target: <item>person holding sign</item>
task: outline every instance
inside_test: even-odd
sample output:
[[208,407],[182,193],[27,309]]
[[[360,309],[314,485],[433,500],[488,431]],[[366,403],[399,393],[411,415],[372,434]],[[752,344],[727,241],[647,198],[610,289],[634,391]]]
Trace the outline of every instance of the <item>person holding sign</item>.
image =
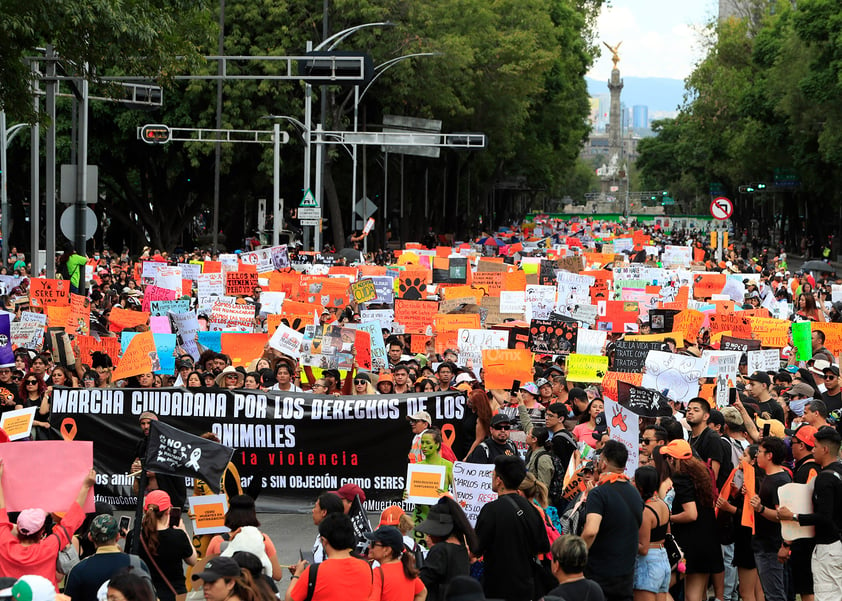
[[[445,466],[445,475],[443,487],[437,492],[441,495],[445,494],[451,488],[453,481],[453,463],[445,459],[441,456],[441,449],[443,442],[441,431],[436,428],[430,428],[422,432],[420,446],[424,458],[417,464],[426,465]],[[415,512],[416,522],[420,522],[426,518],[430,508],[428,505],[416,504]]]

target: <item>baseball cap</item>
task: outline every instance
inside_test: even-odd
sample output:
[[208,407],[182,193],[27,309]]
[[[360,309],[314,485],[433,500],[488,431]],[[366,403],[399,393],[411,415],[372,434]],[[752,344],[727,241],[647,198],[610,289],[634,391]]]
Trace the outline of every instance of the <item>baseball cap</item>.
[[835,375],[838,376],[840,375],[839,367],[836,365],[831,364],[830,366],[824,367],[822,371],[825,372],[829,371]]
[[359,496],[361,502],[363,502],[367,499],[365,493],[357,484],[349,483],[344,485],[337,490],[333,492],[345,500],[350,501],[354,500],[355,496]]
[[508,416],[502,413],[498,413],[492,417],[490,424],[491,427],[502,424],[509,424],[510,420]]
[[144,512],[152,505],[156,505],[160,511],[164,511],[172,507],[171,499],[166,491],[160,490],[153,490],[147,494],[144,503]]
[[400,505],[391,505],[384,509],[381,513],[379,524],[381,526],[397,526],[400,521],[400,517],[406,513]]
[[736,407],[730,406],[725,406],[720,411],[725,421],[725,423],[734,426],[739,426],[743,425],[744,421],[742,415]]
[[771,380],[768,373],[761,371],[756,371],[749,376],[748,380],[757,382],[771,386]]
[[224,577],[238,577],[241,573],[241,568],[237,562],[231,557],[219,556],[208,560],[203,571],[197,574],[192,574],[192,581],[200,579],[206,582],[214,582]]
[[544,378],[539,378],[535,380],[535,384],[539,390],[542,386],[546,385],[551,384],[548,379]]
[[407,417],[407,421],[423,421],[429,424],[432,424],[432,419],[430,413],[426,411],[417,411],[417,412]]
[[470,383],[474,381],[474,378],[470,374],[466,372],[462,372],[456,377],[455,382],[457,384],[466,383]]
[[46,513],[43,509],[37,508],[30,508],[21,511],[17,519],[16,524],[19,532],[27,536],[35,534],[45,525]]
[[55,601],[56,597],[56,592],[55,587],[47,578],[37,575],[24,575],[17,580],[11,588],[0,591],[0,596],[13,599],[15,601]]
[[381,526],[373,532],[368,532],[364,533],[364,537],[369,541],[382,543],[384,546],[393,548],[402,549],[403,547],[403,538],[401,533],[396,527],[388,525]]
[[758,430],[762,431],[765,425],[768,423],[770,427],[769,432],[770,435],[782,438],[785,436],[785,428],[783,423],[776,419],[766,419],[759,417],[755,418]]
[[692,451],[688,442],[682,439],[678,439],[670,442],[666,445],[660,447],[660,453],[663,455],[668,455],[676,459],[688,459],[692,457]]
[[814,389],[809,385],[804,382],[800,381],[796,381],[787,389],[783,393],[784,395],[789,396],[796,396],[813,397],[815,393]]
[[106,514],[102,514],[95,517],[91,523],[89,531],[91,537],[95,543],[104,543],[112,540],[117,537],[119,530],[119,526],[118,522],[114,516]]
[[529,382],[521,386],[521,390],[529,393],[533,395],[538,395],[539,393],[538,388],[534,382]]
[[800,441],[808,446],[813,447],[815,446],[815,436],[817,429],[809,424],[801,423],[798,427],[791,429],[785,429],[785,433],[789,436]]

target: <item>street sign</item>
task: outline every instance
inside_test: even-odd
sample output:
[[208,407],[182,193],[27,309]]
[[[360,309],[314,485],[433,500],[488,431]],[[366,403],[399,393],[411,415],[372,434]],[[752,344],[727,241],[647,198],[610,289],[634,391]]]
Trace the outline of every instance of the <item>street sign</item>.
[[368,197],[364,197],[358,201],[356,205],[355,212],[362,217],[366,219],[372,216],[378,209],[378,208]]
[[[61,165],[60,176],[60,202],[68,204],[72,204],[76,202],[76,177],[79,167],[75,164],[65,164]],[[98,166],[94,165],[86,165],[86,186],[84,202],[87,204],[93,204],[97,202],[98,198]]]
[[[301,219],[303,224],[305,220],[318,220],[321,216],[321,211],[318,207],[314,208],[310,207],[299,207],[297,214],[299,219]],[[307,225],[313,225],[311,224],[304,224]]]
[[315,197],[310,189],[307,189],[301,202],[299,207],[310,208],[318,208],[319,205]]
[[[75,240],[75,227],[77,207],[71,206],[64,210],[60,219],[60,228],[62,233],[70,240]],[[82,210],[84,214],[84,231],[86,239],[91,239],[94,235],[97,229],[97,218],[95,213],[88,207],[84,207]]]
[[319,224],[319,220],[318,218],[316,219],[301,219],[300,223],[301,223],[302,226],[318,226]]
[[717,197],[711,202],[710,209],[711,215],[718,220],[727,220],[733,215],[733,203],[727,197]]

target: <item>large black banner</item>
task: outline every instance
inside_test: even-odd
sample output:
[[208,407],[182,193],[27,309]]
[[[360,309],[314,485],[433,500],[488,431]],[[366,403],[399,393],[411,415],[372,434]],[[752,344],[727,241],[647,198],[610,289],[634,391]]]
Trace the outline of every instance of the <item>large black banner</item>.
[[435,426],[442,428],[445,443],[458,449],[458,424],[469,410],[464,393],[458,391],[417,394],[358,396],[326,396],[298,393],[203,389],[194,391],[181,388],[145,389],[56,389],[53,393],[53,420],[65,438],[94,441],[94,468],[98,471],[96,497],[118,508],[135,505],[130,468],[142,435],[138,418],[143,411],[155,411],[163,422],[197,436],[209,431],[216,434],[223,445],[236,449],[232,458],[245,488],[257,477],[262,485],[257,508],[262,511],[295,511],[310,506],[318,495],[353,481],[366,492],[365,509],[376,512],[402,499],[407,469],[407,458],[413,437],[406,416],[422,410],[430,412]]

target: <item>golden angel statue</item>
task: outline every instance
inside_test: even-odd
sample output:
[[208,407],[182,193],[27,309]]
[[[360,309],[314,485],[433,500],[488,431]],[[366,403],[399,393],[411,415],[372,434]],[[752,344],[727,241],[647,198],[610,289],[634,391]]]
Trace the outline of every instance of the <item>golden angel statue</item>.
[[622,41],[612,48],[608,43],[604,42],[602,43],[612,52],[612,61],[615,69],[620,59],[618,51],[622,43]]

